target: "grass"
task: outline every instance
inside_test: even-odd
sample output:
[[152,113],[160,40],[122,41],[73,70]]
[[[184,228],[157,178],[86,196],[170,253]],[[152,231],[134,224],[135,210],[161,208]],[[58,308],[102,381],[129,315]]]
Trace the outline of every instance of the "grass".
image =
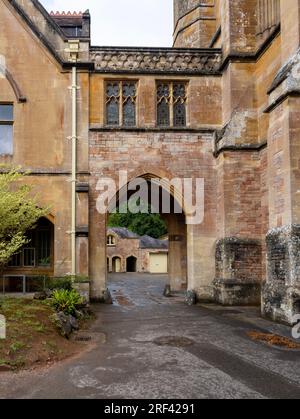
[[0,372],[2,367],[6,369],[17,370],[24,368],[32,368],[59,361],[75,354],[81,350],[81,346],[78,342],[68,341],[60,335],[50,318],[54,312],[47,302],[38,301],[26,299],[2,298],[0,301],[0,314],[4,315],[6,319],[6,327],[7,335],[6,339],[0,339]]

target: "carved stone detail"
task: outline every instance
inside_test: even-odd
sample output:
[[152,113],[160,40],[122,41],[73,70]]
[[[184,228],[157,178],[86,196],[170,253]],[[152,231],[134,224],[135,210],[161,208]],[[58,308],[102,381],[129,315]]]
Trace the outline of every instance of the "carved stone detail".
[[95,49],[91,50],[90,57],[91,61],[95,63],[95,67],[96,71],[107,72],[144,72],[155,73],[162,72],[181,73],[202,73],[209,74],[218,72],[222,58],[220,50],[210,52],[205,50],[198,50],[190,51],[171,49],[139,49],[135,50],[121,49]]

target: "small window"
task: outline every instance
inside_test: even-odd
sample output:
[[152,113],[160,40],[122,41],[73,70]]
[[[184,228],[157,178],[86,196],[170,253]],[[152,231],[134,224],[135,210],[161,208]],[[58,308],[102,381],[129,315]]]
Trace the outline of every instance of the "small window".
[[13,105],[5,104],[0,104],[0,155],[13,155],[13,125],[14,121],[13,116]]
[[116,242],[115,236],[111,235],[108,235],[107,238],[107,245],[110,246],[115,246]]
[[113,82],[108,82],[106,88],[106,124],[109,126],[117,126],[132,127],[136,126],[136,109],[137,89],[137,85],[135,81],[117,81]]
[[186,104],[187,100],[186,89],[186,83],[182,82],[159,82],[157,85],[157,125],[161,127],[186,127]]

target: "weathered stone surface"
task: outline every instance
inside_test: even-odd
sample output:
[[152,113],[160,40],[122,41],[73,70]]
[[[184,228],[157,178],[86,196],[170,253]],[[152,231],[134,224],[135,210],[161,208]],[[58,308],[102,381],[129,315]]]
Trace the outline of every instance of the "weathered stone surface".
[[163,295],[168,298],[171,297],[172,293],[171,292],[171,287],[170,285],[166,285],[164,291]]
[[79,330],[79,326],[77,321],[76,318],[71,315],[67,315],[62,312],[60,312],[53,315],[53,320],[62,335],[68,339],[71,335],[73,331],[75,331]]
[[218,241],[216,248],[216,279],[214,283],[215,295],[215,300],[224,305],[260,305],[260,293],[262,274],[261,266],[262,264],[262,249],[260,241],[243,239],[235,237],[230,237]]
[[197,296],[195,292],[190,290],[188,292],[187,290],[186,296],[186,300],[185,298],[186,303],[188,306],[192,306],[196,304],[197,300]]
[[220,51],[183,51],[172,49],[154,49],[149,48],[145,49],[123,48],[91,48],[91,61],[95,63],[95,67],[96,71],[110,73],[118,72],[137,73],[164,73],[203,74],[218,73],[222,57]]
[[294,225],[286,227],[270,230],[267,236],[267,280],[263,287],[262,298],[263,302],[262,311],[263,315],[277,321],[281,321],[292,325],[294,322],[293,317],[300,313],[300,225]]

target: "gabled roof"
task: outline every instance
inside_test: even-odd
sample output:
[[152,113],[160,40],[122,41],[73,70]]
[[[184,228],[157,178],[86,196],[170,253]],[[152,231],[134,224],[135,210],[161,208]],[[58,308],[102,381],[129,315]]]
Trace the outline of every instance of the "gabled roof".
[[109,228],[108,233],[112,232],[113,233],[120,237],[122,239],[138,239],[141,237],[136,234],[125,228],[121,227],[112,227],[114,228]]
[[140,240],[140,248],[143,249],[165,249],[167,250],[169,246],[168,245],[168,240],[161,240],[153,238],[147,235],[143,236],[142,236]]
[[162,240],[156,239],[147,235],[142,236],[142,237],[131,231],[126,228],[120,227],[114,227],[108,229],[108,234],[112,233],[117,235],[119,238],[124,239],[139,239],[139,247],[142,249],[161,249],[168,250],[168,240]]

